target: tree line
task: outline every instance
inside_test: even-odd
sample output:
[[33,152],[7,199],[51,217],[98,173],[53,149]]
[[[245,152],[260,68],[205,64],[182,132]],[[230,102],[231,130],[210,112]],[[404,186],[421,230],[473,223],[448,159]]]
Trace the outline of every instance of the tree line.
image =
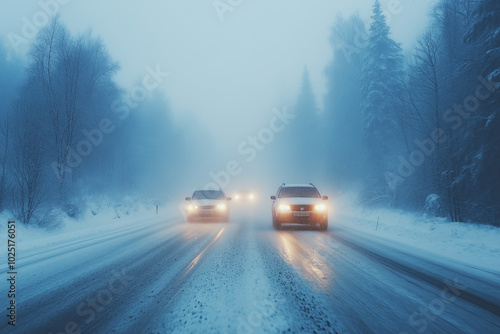
[[365,23],[357,13],[347,18],[339,15],[332,26],[330,42],[333,50],[333,58],[326,68],[327,90],[322,113],[318,111],[305,79],[296,104],[297,114],[303,119],[299,137],[300,145],[306,145],[300,156],[322,157],[320,164],[308,164],[309,170],[318,170],[318,165],[326,177],[340,190],[358,189],[362,205],[380,205],[445,217],[453,221],[470,221],[500,226],[500,18],[500,2],[493,0],[440,0],[434,5],[429,24],[408,53],[404,54],[401,45],[393,39],[379,0],[375,0],[369,25]]
[[54,226],[64,214],[74,217],[80,216],[85,210],[86,203],[93,198],[97,201],[99,197],[122,198],[126,196],[142,196],[164,200],[166,190],[177,182],[179,173],[184,172],[171,164],[170,158],[174,153],[178,161],[183,162],[188,158],[183,152],[183,146],[187,141],[186,135],[180,132],[172,119],[168,101],[159,90],[149,92],[124,115],[124,107],[118,103],[127,96],[127,91],[116,83],[115,76],[120,67],[111,57],[102,41],[90,32],[73,37],[57,17],[39,32],[24,61],[13,55],[0,43],[0,97],[2,101],[0,108],[0,212],[8,208],[15,218],[27,224]]
[[[334,56],[325,70],[327,84],[323,110],[319,110],[306,68],[303,75],[301,88],[292,110],[296,117],[274,146],[268,150],[270,155],[289,168],[291,178],[322,175],[341,191],[358,189],[362,205],[380,205],[445,217],[455,221],[470,221],[500,226],[500,121],[498,115],[500,108],[500,4],[497,0],[439,0],[433,9],[429,25],[408,53],[404,55],[401,45],[393,39],[379,1],[375,0],[370,23],[366,24],[357,14],[348,17],[338,16],[332,26],[330,40]],[[89,33],[74,37],[57,18],[40,31],[24,62],[14,56],[0,43],[0,210],[9,209],[20,220],[28,224],[48,225],[63,213],[75,217],[82,214],[89,199],[108,195],[114,197],[130,195],[168,199],[168,193],[196,168],[193,158],[197,143],[208,140],[197,124],[180,124],[174,120],[166,97],[159,91],[148,92],[146,97],[132,109],[128,92],[117,84],[114,78],[120,67],[110,56],[103,42]]]

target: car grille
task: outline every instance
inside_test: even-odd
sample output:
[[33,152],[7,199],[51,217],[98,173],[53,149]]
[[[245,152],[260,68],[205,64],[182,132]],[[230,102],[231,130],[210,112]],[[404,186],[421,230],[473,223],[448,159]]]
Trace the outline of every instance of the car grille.
[[[290,207],[291,211],[314,211],[314,205],[291,205]],[[302,208],[304,209],[301,209]]]
[[211,206],[198,206],[199,209],[214,209],[217,207],[213,205]]

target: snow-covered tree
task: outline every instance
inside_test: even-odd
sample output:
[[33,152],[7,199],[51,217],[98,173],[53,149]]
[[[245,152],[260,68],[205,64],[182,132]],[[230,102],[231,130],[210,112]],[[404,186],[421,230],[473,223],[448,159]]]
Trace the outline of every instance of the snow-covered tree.
[[319,140],[319,132],[320,124],[318,118],[318,109],[307,68],[304,68],[302,78],[300,91],[293,109],[295,117],[287,129],[289,137],[289,147],[290,161],[296,173],[292,176],[299,181],[305,178],[310,177],[319,170],[318,166]]
[[13,121],[13,114],[12,109],[16,94],[16,91],[23,78],[22,63],[20,59],[9,52],[0,39],[0,130],[0,213],[7,206],[12,204],[12,196],[10,196],[12,179],[9,170],[8,162],[12,160],[13,156],[12,147],[12,137],[13,131],[12,127]]
[[31,60],[29,71],[33,84],[26,89],[39,90],[42,94],[40,104],[50,121],[51,131],[50,137],[51,147],[58,178],[62,186],[67,176],[67,163],[71,150],[75,148],[84,124],[92,124],[100,118],[98,105],[104,102],[108,105],[117,91],[112,79],[119,66],[111,60],[104,46],[100,40],[93,38],[89,35],[73,38],[56,16],[48,25],[41,29],[30,52]]
[[38,100],[36,95],[32,91],[30,95],[24,95],[16,103],[14,107],[15,117],[13,136],[11,166],[14,181],[13,198],[14,196],[13,209],[16,218],[28,225],[37,215],[37,210],[42,203],[46,198],[48,193],[47,166],[46,154],[47,150],[45,137],[47,133],[42,113],[38,112]]
[[482,88],[484,99],[476,112],[470,116],[467,127],[463,135],[466,139],[463,143],[464,149],[464,162],[457,183],[466,189],[467,193],[471,195],[467,201],[467,206],[475,212],[474,219],[481,221],[490,221],[499,227],[500,223],[500,174],[498,170],[500,163],[500,30],[500,2],[493,0],[484,0],[479,2],[473,13],[471,26],[465,37],[466,41],[473,53],[474,59],[468,67],[471,72],[471,78],[474,74],[489,84]]
[[[444,135],[443,124],[443,97],[442,89],[445,84],[443,79],[441,57],[442,59],[442,40],[438,30],[432,25],[418,38],[409,62],[407,83],[405,84],[406,92],[406,112],[401,122],[408,139],[405,143],[408,149],[404,156],[409,156],[413,150],[420,149],[415,143],[415,137],[419,143],[429,138],[435,129],[439,129],[439,135]],[[443,195],[442,178],[441,173],[444,166],[443,161],[446,157],[446,151],[441,148],[440,142],[431,144],[432,151],[409,179],[405,180],[405,185],[399,191],[407,207],[415,208],[413,203],[421,203],[430,193]]]
[[366,49],[366,55],[364,59],[362,91],[363,101],[363,111],[365,126],[364,140],[367,150],[367,161],[370,173],[366,182],[366,196],[375,198],[381,196],[386,196],[388,190],[384,174],[391,166],[396,148],[398,144],[399,114],[402,110],[403,81],[403,59],[401,46],[390,37],[390,29],[383,14],[379,0],[375,0]]
[[346,19],[341,16],[337,17],[331,30],[330,43],[333,49],[333,58],[325,71],[327,86],[324,112],[320,115],[322,126],[323,139],[322,143],[324,158],[324,172],[337,188],[352,189],[353,184],[360,181],[365,166],[364,147],[362,142],[363,126],[363,119],[361,109],[361,69],[364,55],[364,51],[368,37],[364,23],[357,13]]

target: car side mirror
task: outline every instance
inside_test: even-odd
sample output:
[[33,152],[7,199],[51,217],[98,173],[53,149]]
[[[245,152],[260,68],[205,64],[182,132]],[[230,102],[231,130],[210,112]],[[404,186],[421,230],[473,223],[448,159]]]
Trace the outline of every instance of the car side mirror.
[[227,201],[231,201],[233,199],[231,197],[227,197]]
[[191,201],[191,198],[190,197],[186,197],[185,200],[187,201]]
[[276,196],[270,196],[271,201],[272,200],[276,200]]
[[322,199],[324,200],[328,200],[328,196],[323,196]]

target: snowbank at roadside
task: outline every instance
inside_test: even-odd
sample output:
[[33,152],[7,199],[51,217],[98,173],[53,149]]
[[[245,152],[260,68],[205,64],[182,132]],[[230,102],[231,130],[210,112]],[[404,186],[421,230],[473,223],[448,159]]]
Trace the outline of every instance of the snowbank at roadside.
[[339,199],[337,206],[340,212],[333,218],[335,224],[378,239],[382,242],[391,244],[422,257],[443,258],[472,267],[484,269],[500,273],[500,229],[492,226],[478,224],[451,222],[444,218],[428,217],[419,214],[387,209],[362,208],[352,205],[353,201],[346,199]]
[[[61,213],[58,215],[62,222],[59,226],[51,229],[47,229],[32,225],[16,224],[16,242],[18,251],[22,254],[22,252],[31,251],[81,240],[113,231],[135,226],[139,223],[142,225],[147,225],[169,217],[177,213],[177,208],[170,205],[163,205],[159,206],[159,211],[156,215],[156,203],[152,201],[141,201],[130,198],[128,198],[120,202],[115,202],[104,200],[98,203],[94,202],[89,202],[86,206],[85,211],[77,218],[73,218]],[[0,220],[4,222],[0,227],[0,235],[3,235],[2,245],[7,237],[7,221],[14,220],[12,213],[5,211],[0,214]]]

